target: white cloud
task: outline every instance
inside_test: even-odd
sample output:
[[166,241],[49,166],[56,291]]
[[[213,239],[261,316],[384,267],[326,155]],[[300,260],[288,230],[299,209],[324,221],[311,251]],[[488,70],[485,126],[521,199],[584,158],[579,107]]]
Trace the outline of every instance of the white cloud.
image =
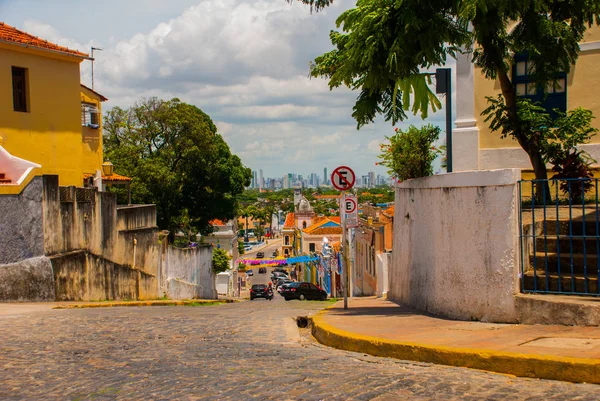
[[[266,176],[281,176],[289,172],[304,174],[321,171],[324,166],[331,169],[341,164],[351,165],[360,176],[371,170],[384,174],[384,168],[374,166],[384,136],[393,134],[391,125],[380,120],[357,131],[351,115],[356,95],[343,87],[331,91],[324,79],[308,79],[309,62],[330,48],[329,31],[335,28],[334,21],[342,11],[355,5],[351,0],[337,1],[323,12],[311,15],[309,8],[298,3],[290,4],[283,0],[214,0],[175,2],[168,3],[157,0],[147,0],[138,14],[130,5],[121,9],[137,18],[116,17],[115,21],[127,21],[131,26],[114,26],[103,35],[89,40],[76,40],[60,33],[64,20],[47,21],[39,17],[27,20],[23,28],[29,32],[64,46],[88,52],[92,45],[104,48],[96,54],[95,71],[96,89],[110,99],[105,108],[115,106],[128,107],[141,98],[154,96],[165,99],[176,97],[196,105],[212,117],[225,140],[246,165],[256,170],[263,169]],[[82,62],[82,81],[90,85],[90,61]],[[82,16],[80,34],[70,36],[87,38],[86,19],[93,16]],[[105,5],[116,13],[119,2],[107,0]],[[443,115],[437,113],[430,121],[443,123]],[[157,22],[150,26],[141,20],[153,17]],[[419,118],[410,118],[417,126],[422,123]],[[161,20],[159,15],[169,15]]]

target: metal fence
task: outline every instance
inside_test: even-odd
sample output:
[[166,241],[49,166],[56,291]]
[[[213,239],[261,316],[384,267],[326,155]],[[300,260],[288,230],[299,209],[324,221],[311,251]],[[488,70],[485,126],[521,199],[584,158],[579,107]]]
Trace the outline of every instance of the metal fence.
[[520,210],[519,217],[521,252],[521,291],[528,293],[543,293],[589,295],[600,296],[598,281],[600,274],[600,251],[599,196],[598,179],[559,179],[519,181]]

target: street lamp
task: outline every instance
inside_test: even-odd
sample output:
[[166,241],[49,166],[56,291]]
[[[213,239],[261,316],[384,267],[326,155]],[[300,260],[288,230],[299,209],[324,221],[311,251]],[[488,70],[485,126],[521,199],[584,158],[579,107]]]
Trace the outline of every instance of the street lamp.
[[102,169],[103,173],[105,176],[109,176],[113,175],[114,171],[114,165],[108,160],[102,164]]

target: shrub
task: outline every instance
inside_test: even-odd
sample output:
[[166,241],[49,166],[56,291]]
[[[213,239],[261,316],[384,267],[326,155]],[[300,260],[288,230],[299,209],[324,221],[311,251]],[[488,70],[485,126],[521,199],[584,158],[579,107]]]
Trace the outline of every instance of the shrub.
[[223,272],[229,269],[229,265],[230,257],[227,252],[223,249],[214,247],[213,250],[213,255],[212,264],[213,272],[216,274]]
[[385,166],[391,176],[399,181],[403,181],[408,179],[429,176],[433,174],[433,168],[432,163],[441,152],[433,145],[438,140],[441,128],[429,124],[418,129],[413,124],[405,131],[395,128],[396,133],[390,137],[386,137],[390,144],[381,144],[382,153],[378,157],[382,160],[378,164]]

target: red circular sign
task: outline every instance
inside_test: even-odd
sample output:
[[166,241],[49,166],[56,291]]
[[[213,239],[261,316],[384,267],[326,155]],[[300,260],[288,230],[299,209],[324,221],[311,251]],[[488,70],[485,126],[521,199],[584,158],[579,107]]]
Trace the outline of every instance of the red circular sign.
[[355,182],[355,175],[352,169],[346,166],[341,166],[332,171],[331,180],[333,186],[340,191],[344,191],[349,190],[354,186]]

